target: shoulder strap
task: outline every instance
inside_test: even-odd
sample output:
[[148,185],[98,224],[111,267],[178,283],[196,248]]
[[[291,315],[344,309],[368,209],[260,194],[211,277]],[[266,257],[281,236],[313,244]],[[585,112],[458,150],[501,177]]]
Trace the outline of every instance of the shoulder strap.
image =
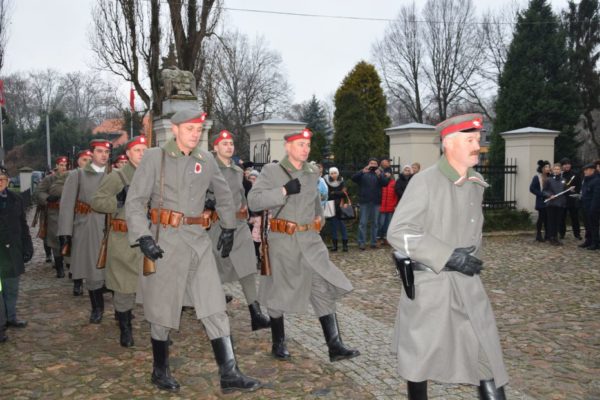
[[128,184],[123,173],[120,169],[117,169],[116,172],[119,177],[121,180],[124,186],[128,186],[126,185]]
[[156,238],[156,242],[158,245],[161,221],[160,220],[163,203],[164,186],[165,164],[165,152],[161,147],[161,154],[160,175],[160,179],[159,183],[160,191],[158,209],[158,220]]
[[80,168],[78,168],[77,171],[78,178],[76,196],[76,202],[79,201],[79,196],[81,181],[82,173],[82,169]]
[[[284,205],[281,206],[278,210],[274,216],[274,217],[276,220],[285,206],[286,206],[289,199],[289,194],[286,198]],[[278,164],[285,173],[290,179],[290,180],[293,179],[293,178],[286,168],[284,167],[279,163]]]

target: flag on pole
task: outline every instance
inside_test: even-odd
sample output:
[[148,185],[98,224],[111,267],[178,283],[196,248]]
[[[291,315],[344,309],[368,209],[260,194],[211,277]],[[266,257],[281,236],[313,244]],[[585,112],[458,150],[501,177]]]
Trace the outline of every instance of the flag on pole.
[[130,107],[132,114],[135,110],[135,94],[133,87],[131,87],[130,92]]
[[3,80],[0,80],[0,106],[4,106],[6,102],[6,100],[4,94]]

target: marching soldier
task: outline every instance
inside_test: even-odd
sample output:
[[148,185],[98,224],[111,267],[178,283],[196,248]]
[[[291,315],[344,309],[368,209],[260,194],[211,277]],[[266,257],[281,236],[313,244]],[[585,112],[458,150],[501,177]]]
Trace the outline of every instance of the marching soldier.
[[336,300],[354,288],[342,272],[329,260],[328,251],[319,234],[323,213],[317,188],[319,169],[307,163],[310,147],[312,132],[307,129],[300,132],[284,136],[287,156],[280,162],[265,165],[248,195],[248,207],[254,211],[271,210],[274,217],[270,222],[269,251],[273,275],[262,277],[259,292],[259,302],[267,307],[271,320],[272,340],[272,355],[278,359],[288,359],[290,355],[285,344],[284,312],[305,312],[310,301],[322,326],[331,362],[356,357],[361,352],[346,347],[341,340],[336,315]]
[[38,206],[46,207],[45,220],[39,222],[46,225],[46,234],[44,240],[47,245],[51,248],[54,259],[57,279],[65,277],[63,257],[60,251],[60,245],[58,235],[58,225],[60,200],[64,184],[68,175],[67,171],[68,159],[66,156],[61,156],[56,159],[56,172],[44,178],[37,187],[35,196]]
[[[222,392],[237,390],[250,391],[260,388],[261,382],[243,375],[238,368],[231,339],[224,294],[211,248],[211,242],[206,230],[210,225],[210,217],[204,213],[205,196],[210,184],[216,199],[216,209],[220,216],[221,233],[218,246],[222,257],[227,257],[232,249],[236,222],[231,191],[212,155],[198,147],[206,114],[192,110],[184,110],[176,113],[171,119],[174,137],[161,148],[148,149],[145,154],[131,182],[126,201],[126,213],[129,242],[133,245],[139,245],[144,256],[155,262],[155,273],[140,277],[139,286],[141,291],[138,295],[143,302],[145,318],[151,323],[151,338],[154,362],[151,380],[159,389],[177,391],[181,385],[172,377],[169,366],[169,330],[179,328],[182,306],[194,306],[197,316],[202,322],[210,340],[219,369]],[[151,208],[148,222],[148,203]]]
[[134,345],[131,322],[133,309],[135,305],[135,295],[138,278],[143,262],[142,255],[138,249],[134,249],[129,246],[127,238],[127,228],[124,205],[130,183],[147,147],[147,140],[145,136],[135,136],[126,145],[126,151],[129,161],[121,168],[114,170],[103,178],[97,191],[92,200],[91,205],[94,210],[100,213],[111,214],[110,228],[107,244],[106,277],[106,287],[114,292],[113,302],[120,329],[120,344],[124,347],[130,347]]
[[120,154],[117,158],[115,164],[115,168],[119,169],[124,167],[124,166],[128,164],[129,160],[129,157],[125,154]]
[[407,289],[402,293],[398,308],[392,347],[397,356],[399,374],[408,381],[408,398],[415,400],[427,399],[427,379],[448,383],[466,383],[479,386],[480,399],[505,399],[503,386],[508,382],[493,311],[479,275],[483,265],[480,259],[483,220],[482,203],[484,190],[488,185],[472,167],[478,163],[480,134],[483,124],[481,114],[467,114],[451,118],[439,124],[436,128],[442,140],[444,154],[436,164],[413,176],[391,221],[387,236],[389,243],[398,251],[411,259],[415,282],[410,282],[410,274],[403,275]]
[[77,162],[78,168],[84,168],[89,164],[92,159],[92,153],[93,152],[88,149],[86,149],[79,152],[77,158]]
[[91,162],[84,167],[76,169],[70,172],[66,180],[60,202],[60,208],[58,230],[61,247],[71,247],[71,272],[74,280],[85,279],[91,303],[90,323],[100,323],[102,319],[104,308],[103,290],[105,275],[104,269],[96,268],[104,227],[105,219],[104,215],[96,212],[90,206],[91,201],[104,175],[110,156],[111,143],[103,139],[95,139],[90,142],[92,155]]
[[[270,327],[270,322],[267,316],[263,315],[257,301],[256,278],[256,267],[254,243],[247,223],[248,217],[248,210],[243,181],[243,170],[232,161],[234,150],[234,143],[232,135],[229,131],[222,130],[212,143],[216,154],[215,158],[222,174],[227,182],[232,193],[235,212],[235,218],[237,222],[234,238],[234,246],[229,256],[225,258],[221,257],[220,252],[217,248],[218,242],[221,232],[221,227],[217,224],[210,229],[209,234],[213,244],[213,253],[217,262],[221,283],[239,281],[242,287],[249,308],[251,319],[251,327],[253,331]],[[214,210],[214,200],[208,199],[206,208]]]

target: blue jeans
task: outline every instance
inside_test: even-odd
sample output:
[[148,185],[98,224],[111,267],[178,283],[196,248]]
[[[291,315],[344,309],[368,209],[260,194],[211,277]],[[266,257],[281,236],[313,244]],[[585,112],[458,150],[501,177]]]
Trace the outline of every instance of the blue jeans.
[[332,240],[338,240],[338,227],[341,232],[342,240],[346,241],[348,239],[347,234],[347,230],[345,225],[343,221],[336,217],[331,218],[327,219],[327,221],[330,225]]
[[391,220],[393,215],[393,211],[392,213],[386,213],[388,212],[384,213],[380,213],[379,215],[378,224],[378,238],[385,239],[387,236],[387,231]]
[[360,203],[360,216],[358,237],[358,241],[359,245],[364,245],[366,242],[366,232],[369,221],[371,222],[371,228],[370,226],[371,236],[371,245],[376,245],[376,237],[378,224],[377,224],[379,213],[379,205],[371,203]]

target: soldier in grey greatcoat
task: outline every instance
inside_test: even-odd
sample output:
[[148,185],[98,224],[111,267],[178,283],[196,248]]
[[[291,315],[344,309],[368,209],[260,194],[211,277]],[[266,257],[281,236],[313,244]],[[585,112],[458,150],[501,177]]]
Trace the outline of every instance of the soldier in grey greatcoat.
[[67,167],[69,159],[65,156],[59,156],[56,160],[56,173],[45,177],[36,188],[34,197],[38,206],[45,207],[46,211],[45,216],[45,221],[40,221],[40,224],[46,223],[46,235],[43,241],[51,248],[54,259],[57,278],[64,278],[64,259],[60,251],[60,245],[58,235],[58,225],[60,200],[64,184],[68,175]]
[[[249,308],[251,319],[251,327],[252,331],[270,327],[270,322],[268,317],[262,314],[257,298],[256,281],[256,263],[254,243],[247,223],[248,217],[248,210],[243,181],[243,170],[232,162],[232,158],[234,151],[234,143],[232,135],[229,131],[222,130],[213,141],[213,145],[215,152],[215,159],[232,193],[235,213],[236,227],[233,248],[228,258],[221,257],[217,247],[221,229],[218,224],[212,227],[209,232],[213,245],[213,252],[219,268],[220,279],[223,283],[228,282],[239,281],[243,291]],[[206,208],[214,210],[214,201],[209,197]]]
[[147,140],[145,136],[136,136],[127,142],[125,146],[128,162],[118,169],[114,169],[110,174],[104,176],[98,189],[93,197],[91,205],[94,210],[100,213],[111,214],[111,222],[107,245],[106,276],[106,287],[114,292],[113,302],[120,329],[120,344],[124,347],[130,347],[134,345],[131,322],[134,305],[138,279],[143,261],[142,254],[139,249],[131,248],[128,243],[126,219],[124,206],[129,186],[137,167],[141,161],[147,146]]
[[[145,318],[151,323],[151,338],[154,361],[151,381],[163,390],[177,391],[180,385],[171,375],[168,359],[169,351],[169,330],[179,328],[182,305],[194,306],[197,316],[202,322],[210,339],[219,369],[221,387],[224,392],[235,390],[256,390],[261,386],[260,382],[242,374],[237,367],[230,332],[229,320],[226,314],[225,297],[219,277],[207,230],[211,219],[205,216],[204,209],[206,192],[211,185],[216,199],[216,209],[220,216],[221,233],[218,248],[225,259],[232,249],[236,224],[231,192],[212,155],[198,147],[206,114],[193,110],[184,110],[176,113],[171,119],[174,137],[162,147],[147,150],[135,173],[129,189],[125,205],[129,241],[131,245],[138,245],[145,256],[155,262],[156,273],[144,276],[140,273],[138,299],[143,301]],[[148,206],[150,202],[151,221],[148,220]]]
[[105,276],[104,270],[96,267],[104,229],[105,221],[104,215],[96,212],[90,206],[91,201],[104,175],[106,167],[110,157],[111,143],[103,139],[95,139],[90,142],[92,153],[91,162],[84,167],[73,170],[69,173],[63,188],[60,204],[58,231],[61,248],[65,245],[71,247],[71,272],[74,280],[85,279],[85,284],[89,294],[91,305],[90,323],[101,323],[104,309],[103,289]]
[[427,380],[449,383],[479,384],[481,399],[504,399],[503,385],[508,381],[494,315],[479,274],[483,264],[478,257],[481,250],[483,216],[482,209],[483,191],[488,185],[472,167],[478,163],[480,132],[483,127],[481,114],[468,114],[450,118],[437,126],[445,152],[437,164],[413,176],[407,187],[390,223],[387,238],[394,248],[413,261],[415,298],[411,300],[403,291],[398,307],[392,349],[397,354],[399,374],[408,381],[408,398],[413,399],[427,399]]
[[248,195],[248,205],[253,211],[270,210],[273,217],[270,221],[269,252],[273,275],[262,277],[259,290],[259,301],[266,306],[271,319],[272,341],[272,355],[278,359],[288,359],[290,355],[285,344],[284,312],[306,312],[310,301],[321,323],[328,348],[331,362],[359,356],[359,351],[347,348],[341,340],[336,315],[336,300],[354,288],[342,272],[329,260],[328,251],[319,234],[323,213],[317,188],[319,177],[318,168],[307,163],[312,135],[311,130],[305,129],[285,136],[286,157],[279,163],[265,165]]

